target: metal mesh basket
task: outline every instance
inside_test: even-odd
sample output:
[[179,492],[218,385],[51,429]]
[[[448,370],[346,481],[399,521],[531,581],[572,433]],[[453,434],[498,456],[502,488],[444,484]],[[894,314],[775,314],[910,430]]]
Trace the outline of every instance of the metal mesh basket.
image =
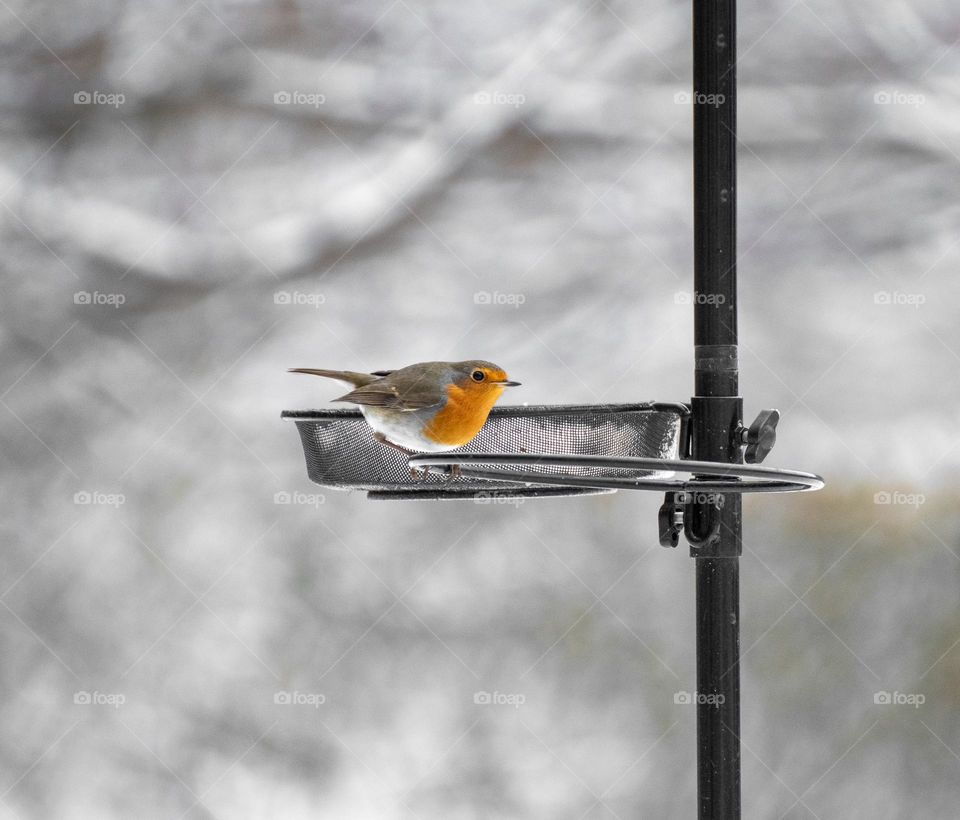
[[[557,496],[610,492],[604,489],[555,486],[484,479],[465,474],[453,478],[434,472],[415,478],[404,454],[375,441],[359,410],[352,409],[285,411],[281,417],[295,421],[303,446],[310,480],[333,489],[359,489],[368,491],[371,498],[459,498],[480,499],[504,497]],[[670,459],[678,456],[682,420],[687,413],[684,405],[649,403],[589,406],[519,406],[494,408],[480,433],[467,445],[452,452],[481,453],[623,456]],[[623,476],[622,469],[603,467],[566,468],[546,465],[529,467],[531,473],[601,477]],[[649,471],[648,476],[666,476],[670,473]]]

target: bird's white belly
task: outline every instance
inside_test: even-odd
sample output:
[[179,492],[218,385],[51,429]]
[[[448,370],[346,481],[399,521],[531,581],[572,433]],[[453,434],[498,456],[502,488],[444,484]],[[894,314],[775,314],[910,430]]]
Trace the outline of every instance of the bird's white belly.
[[373,430],[382,434],[391,442],[405,448],[422,452],[442,452],[456,448],[434,442],[425,437],[421,431],[436,409],[432,408],[418,411],[400,412],[377,407],[361,406],[360,408],[366,421]]

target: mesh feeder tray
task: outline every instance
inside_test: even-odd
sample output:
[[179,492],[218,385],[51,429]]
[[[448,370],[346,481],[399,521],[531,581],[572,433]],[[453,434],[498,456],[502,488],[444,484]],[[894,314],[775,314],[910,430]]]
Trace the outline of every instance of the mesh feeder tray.
[[[495,406],[480,433],[467,445],[445,454],[455,461],[458,455],[484,456],[482,471],[463,465],[460,475],[452,478],[439,472],[438,465],[418,479],[411,475],[410,461],[401,453],[376,441],[358,409],[338,409],[282,412],[282,418],[294,421],[300,434],[310,480],[331,489],[365,489],[371,499],[454,499],[552,497],[613,492],[615,488],[590,483],[623,478],[628,474],[622,466],[551,464],[535,464],[536,456],[570,456],[670,460],[678,458],[684,421],[690,410],[683,404],[642,403],[592,406]],[[506,478],[513,464],[498,464],[491,454],[521,457],[526,463],[522,480]],[[647,469],[641,472],[648,481],[673,475],[667,470]],[[581,486],[569,486],[569,479],[583,482]]]

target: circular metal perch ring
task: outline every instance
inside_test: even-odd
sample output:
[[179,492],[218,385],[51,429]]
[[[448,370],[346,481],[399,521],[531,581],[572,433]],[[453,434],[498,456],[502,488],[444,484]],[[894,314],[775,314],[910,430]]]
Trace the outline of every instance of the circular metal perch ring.
[[[489,480],[508,481],[524,484],[547,484],[563,486],[660,491],[703,491],[723,493],[797,492],[817,490],[824,486],[824,481],[820,476],[810,473],[749,465],[687,460],[634,457],[619,457],[574,455],[469,453],[445,454],[418,454],[410,457],[409,465],[416,468],[460,466],[462,475]],[[479,470],[466,466],[472,464],[513,464],[524,466],[595,467],[635,471],[669,471],[690,473],[690,479],[667,479],[641,476],[603,477],[566,476],[517,471]]]

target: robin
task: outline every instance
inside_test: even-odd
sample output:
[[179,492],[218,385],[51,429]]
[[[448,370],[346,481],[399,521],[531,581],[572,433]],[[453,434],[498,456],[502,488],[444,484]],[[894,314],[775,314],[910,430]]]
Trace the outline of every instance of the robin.
[[289,371],[326,377],[342,382],[354,389],[333,401],[357,404],[373,432],[374,440],[410,455],[416,452],[443,452],[465,445],[475,437],[485,422],[492,407],[506,387],[519,386],[518,382],[510,381],[502,368],[488,361],[470,360],[458,362],[423,362],[398,369],[366,373],[295,367]]

